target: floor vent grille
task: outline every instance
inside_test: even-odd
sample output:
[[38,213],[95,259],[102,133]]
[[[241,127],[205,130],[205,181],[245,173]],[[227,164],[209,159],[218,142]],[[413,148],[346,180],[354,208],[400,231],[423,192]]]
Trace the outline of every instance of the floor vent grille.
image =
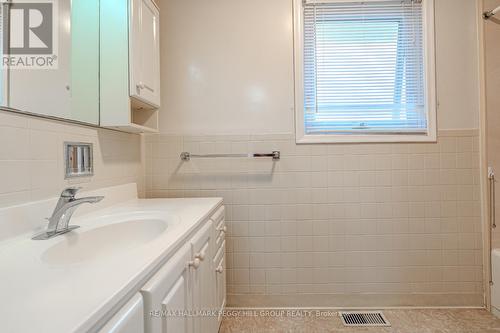
[[340,313],[344,326],[356,326],[354,327],[362,326],[366,327],[367,326],[391,326],[389,322],[385,317],[382,312],[377,311],[369,312],[363,311],[365,312],[342,312]]

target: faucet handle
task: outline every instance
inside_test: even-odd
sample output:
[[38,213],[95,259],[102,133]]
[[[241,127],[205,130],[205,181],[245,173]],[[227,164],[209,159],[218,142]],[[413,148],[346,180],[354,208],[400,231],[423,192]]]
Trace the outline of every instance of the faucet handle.
[[79,190],[81,190],[81,187],[70,187],[65,189],[64,189],[61,194],[61,197],[68,198],[74,198]]

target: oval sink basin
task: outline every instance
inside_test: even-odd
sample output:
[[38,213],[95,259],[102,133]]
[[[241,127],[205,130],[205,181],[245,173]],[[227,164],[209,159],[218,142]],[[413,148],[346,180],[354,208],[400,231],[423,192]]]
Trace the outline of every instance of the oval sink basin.
[[134,219],[99,227],[83,232],[70,232],[61,237],[62,241],[54,245],[45,251],[42,255],[42,259],[45,263],[60,265],[77,263],[100,258],[140,246],[160,236],[168,228],[168,221],[160,219]]

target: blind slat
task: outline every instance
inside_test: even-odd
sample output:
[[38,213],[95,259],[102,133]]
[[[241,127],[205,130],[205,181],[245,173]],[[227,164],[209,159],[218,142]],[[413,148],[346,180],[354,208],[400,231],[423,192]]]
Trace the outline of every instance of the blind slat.
[[355,133],[425,133],[427,129],[427,116],[425,109],[423,10],[421,1],[408,1],[322,2],[309,1],[304,3],[304,92],[305,124],[306,134]]

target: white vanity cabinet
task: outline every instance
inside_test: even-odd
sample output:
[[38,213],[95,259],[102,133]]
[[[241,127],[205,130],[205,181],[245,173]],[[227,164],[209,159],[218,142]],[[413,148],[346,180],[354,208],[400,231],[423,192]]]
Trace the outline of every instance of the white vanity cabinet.
[[158,131],[158,109],[160,105],[160,77],[159,10],[153,0],[101,0],[100,15],[100,125],[125,131],[140,133]]
[[[106,196],[105,202],[75,218],[81,228],[51,241],[28,241],[40,227],[40,213],[52,211],[55,198],[5,208],[0,217],[0,231],[5,240],[0,256],[2,270],[0,292],[7,301],[0,303],[1,332],[100,333],[158,333],[163,332],[218,333],[218,315],[222,302],[220,296],[224,289],[223,280],[216,280],[216,264],[224,260],[223,217],[223,198],[167,198],[137,199],[137,184],[131,183],[85,192],[82,197]],[[111,241],[103,244],[97,244],[100,239]],[[52,301],[47,302],[47,295],[54,295]],[[46,281],[58,281],[50,285]]]
[[206,220],[168,261],[144,286],[141,290],[144,300],[145,333],[216,333],[219,329],[221,316],[218,314],[225,304],[225,272],[217,273],[219,266],[224,260],[224,242],[222,239],[217,246],[216,234],[220,239],[220,231],[216,230],[216,222],[221,228],[221,218],[225,209],[220,208],[212,217]]
[[137,294],[129,301],[106,323],[104,327],[99,330],[98,333],[144,333],[144,316],[143,299],[140,294]]

